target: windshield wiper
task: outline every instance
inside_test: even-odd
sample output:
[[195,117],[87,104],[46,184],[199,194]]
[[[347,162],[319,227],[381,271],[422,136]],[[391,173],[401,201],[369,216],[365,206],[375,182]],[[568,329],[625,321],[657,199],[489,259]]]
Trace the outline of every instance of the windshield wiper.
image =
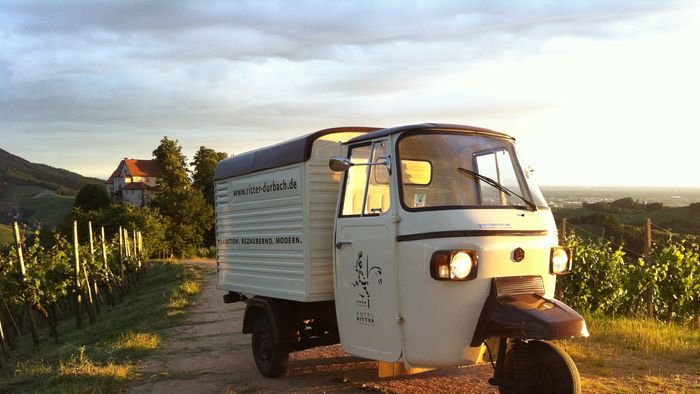
[[532,211],[536,211],[537,209],[536,205],[524,197],[517,193],[509,189],[491,178],[470,170],[460,167],[457,169],[464,173],[472,176],[480,180],[502,192],[509,196],[513,195],[519,198],[528,205],[528,206]]

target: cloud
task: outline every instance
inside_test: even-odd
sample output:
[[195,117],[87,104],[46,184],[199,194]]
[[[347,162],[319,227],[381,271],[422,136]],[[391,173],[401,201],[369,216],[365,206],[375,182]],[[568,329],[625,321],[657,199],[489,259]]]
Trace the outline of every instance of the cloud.
[[[148,2],[126,1],[82,2],[17,1],[0,4],[0,137],[17,153],[26,153],[30,158],[96,175],[123,156],[148,156],[161,136],[172,134],[193,145],[216,145],[235,153],[255,145],[290,137],[299,131],[343,124],[394,125],[399,122],[476,120],[508,125],[502,118],[549,113],[576,101],[573,96],[590,90],[571,79],[592,78],[606,70],[577,68],[576,50],[605,47],[608,43],[665,34],[689,23],[685,2],[487,2],[264,2]],[[72,150],[77,146],[114,154],[101,154],[88,169],[76,159],[61,164],[49,150]],[[36,141],[52,141],[51,149],[37,145]],[[569,75],[561,72],[563,66],[576,69]],[[561,86],[571,84],[571,96]]]

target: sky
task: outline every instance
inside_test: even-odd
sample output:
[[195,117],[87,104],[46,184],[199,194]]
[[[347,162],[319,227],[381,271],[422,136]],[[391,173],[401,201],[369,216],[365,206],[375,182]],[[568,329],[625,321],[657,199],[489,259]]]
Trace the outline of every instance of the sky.
[[519,151],[535,169],[541,185],[667,186],[700,187],[700,2],[666,1],[440,1],[209,1],[195,2],[173,1],[0,1],[0,147],[26,159],[105,179],[123,157],[149,159],[163,135],[178,140],[189,160],[201,145],[234,155],[328,127],[345,126],[387,127],[428,122],[465,124],[503,131],[517,138]]

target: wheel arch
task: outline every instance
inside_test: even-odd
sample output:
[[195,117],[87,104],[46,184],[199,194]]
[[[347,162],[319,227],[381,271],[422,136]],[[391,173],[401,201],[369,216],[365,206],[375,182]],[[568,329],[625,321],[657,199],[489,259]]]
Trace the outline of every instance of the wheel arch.
[[278,343],[295,343],[299,341],[299,332],[296,320],[296,307],[292,302],[272,298],[255,296],[255,297],[248,299],[244,316],[242,331],[245,335],[252,333],[256,321],[262,315],[266,315],[270,321],[272,330],[273,340]]

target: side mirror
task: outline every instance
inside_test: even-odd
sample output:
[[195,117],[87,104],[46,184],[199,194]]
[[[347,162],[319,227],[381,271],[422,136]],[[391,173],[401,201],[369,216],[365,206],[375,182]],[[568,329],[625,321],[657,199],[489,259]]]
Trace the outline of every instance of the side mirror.
[[339,157],[332,157],[329,162],[329,167],[332,171],[337,172],[341,172],[345,171],[354,165],[348,158],[337,156]]

